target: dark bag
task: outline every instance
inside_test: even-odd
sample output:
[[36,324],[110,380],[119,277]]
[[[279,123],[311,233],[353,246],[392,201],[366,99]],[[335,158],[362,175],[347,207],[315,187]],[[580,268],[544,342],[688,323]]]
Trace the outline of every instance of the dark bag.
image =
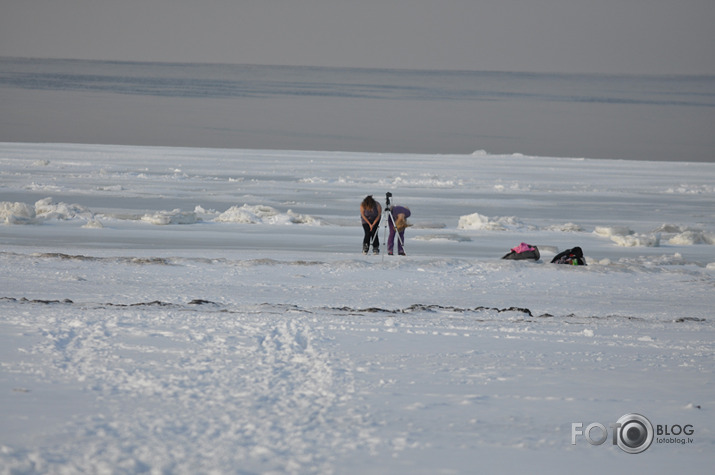
[[524,260],[528,259],[536,261],[540,260],[540,254],[538,249],[536,246],[532,246],[525,243],[521,243],[518,247],[512,248],[510,252],[503,256],[502,259],[517,260]]
[[556,255],[551,261],[551,263],[571,265],[587,265],[583,255],[582,249],[579,247],[574,247],[574,248],[566,250]]

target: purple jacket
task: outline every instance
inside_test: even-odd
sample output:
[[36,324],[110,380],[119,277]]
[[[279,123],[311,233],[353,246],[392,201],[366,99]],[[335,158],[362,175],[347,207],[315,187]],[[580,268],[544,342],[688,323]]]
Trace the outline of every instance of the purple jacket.
[[411,216],[411,213],[409,209],[405,207],[401,206],[394,206],[391,211],[393,218],[397,218],[400,214],[404,214],[406,218]]

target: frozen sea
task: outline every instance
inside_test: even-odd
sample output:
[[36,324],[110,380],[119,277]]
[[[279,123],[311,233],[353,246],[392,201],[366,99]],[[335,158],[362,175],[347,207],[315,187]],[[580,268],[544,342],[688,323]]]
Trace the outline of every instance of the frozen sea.
[[436,71],[243,65],[152,63],[6,58],[0,58],[0,142],[96,143],[101,144],[226,148],[343,151],[388,153],[469,154],[478,149],[497,154],[520,153],[539,156],[674,161],[715,161],[715,133],[715,76],[658,76],[539,74],[524,72]]
[[[317,473],[321,474],[552,473],[711,473],[715,460],[715,163],[567,158],[473,152],[464,154],[384,153],[4,142],[0,150],[0,473]],[[369,193],[383,203],[387,192],[413,212],[406,235],[407,256],[362,255],[358,203]],[[522,241],[539,247],[541,261],[502,261],[501,257]],[[553,255],[575,245],[583,248],[588,266],[551,265]],[[646,440],[629,439],[616,425],[635,428]]]

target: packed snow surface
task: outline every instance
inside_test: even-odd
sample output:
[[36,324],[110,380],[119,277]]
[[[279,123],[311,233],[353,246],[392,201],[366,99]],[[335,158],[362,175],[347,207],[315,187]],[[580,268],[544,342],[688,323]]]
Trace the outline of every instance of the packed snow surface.
[[[0,152],[0,473],[333,473],[337,474],[534,473],[710,473],[715,462],[715,324],[715,164],[547,158],[518,155],[414,155],[3,143]],[[412,211],[405,245],[407,256],[394,256],[362,254],[358,204],[370,193],[385,206],[385,193]],[[621,416],[638,413],[652,422],[653,443],[641,454],[630,454],[612,442],[613,426]],[[583,249],[588,266],[551,265],[553,255],[577,245]],[[502,256],[523,242],[540,248],[540,262],[501,260]]]

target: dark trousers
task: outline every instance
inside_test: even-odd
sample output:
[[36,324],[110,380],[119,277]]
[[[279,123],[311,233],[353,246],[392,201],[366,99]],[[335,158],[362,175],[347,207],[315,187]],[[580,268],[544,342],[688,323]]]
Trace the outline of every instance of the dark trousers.
[[373,249],[379,249],[380,242],[379,241],[379,232],[378,234],[379,226],[379,220],[378,222],[371,231],[369,224],[363,222],[362,224],[364,232],[363,249],[369,248],[370,243],[372,240]]

